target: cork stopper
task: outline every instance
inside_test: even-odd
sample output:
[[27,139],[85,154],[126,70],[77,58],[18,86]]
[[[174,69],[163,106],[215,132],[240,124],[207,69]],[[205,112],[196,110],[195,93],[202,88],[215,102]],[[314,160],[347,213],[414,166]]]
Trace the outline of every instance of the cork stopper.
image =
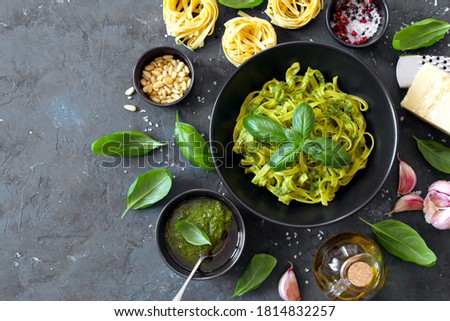
[[364,287],[368,285],[372,280],[373,276],[373,272],[369,264],[368,264],[364,262],[354,262],[348,269],[347,276],[349,281],[354,285],[358,287]]

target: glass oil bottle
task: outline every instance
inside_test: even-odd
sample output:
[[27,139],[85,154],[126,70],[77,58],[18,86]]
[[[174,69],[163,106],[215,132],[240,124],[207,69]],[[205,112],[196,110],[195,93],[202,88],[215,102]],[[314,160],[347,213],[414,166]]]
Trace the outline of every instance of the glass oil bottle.
[[354,232],[347,232],[334,235],[325,241],[320,247],[315,256],[314,263],[314,273],[317,284],[323,293],[331,300],[367,300],[373,297],[383,286],[386,276],[384,258],[380,249],[374,241],[368,237]]

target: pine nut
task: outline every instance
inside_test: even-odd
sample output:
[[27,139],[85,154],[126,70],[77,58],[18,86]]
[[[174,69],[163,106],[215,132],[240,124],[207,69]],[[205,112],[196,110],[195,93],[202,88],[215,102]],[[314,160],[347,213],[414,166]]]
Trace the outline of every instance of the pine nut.
[[163,80],[164,84],[173,84],[173,78],[169,77],[165,77]]
[[176,69],[177,73],[179,72],[184,68],[185,64],[182,62],[181,62],[177,65]]
[[135,112],[137,109],[138,108],[134,105],[124,105],[124,108],[130,111]]
[[125,95],[128,96],[130,96],[134,94],[135,92],[135,88],[133,87],[128,88],[125,92]]
[[143,73],[143,78],[147,80],[150,80],[151,78],[151,74],[147,71],[144,70]]
[[164,86],[164,83],[161,81],[156,82],[154,85],[153,83],[153,88],[156,89]]

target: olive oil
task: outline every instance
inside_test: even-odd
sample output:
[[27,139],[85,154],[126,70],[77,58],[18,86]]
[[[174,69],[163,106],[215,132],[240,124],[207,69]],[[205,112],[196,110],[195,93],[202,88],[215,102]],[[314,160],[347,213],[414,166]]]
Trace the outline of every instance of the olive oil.
[[373,240],[366,236],[352,232],[346,232],[337,234],[329,238],[321,245],[315,257],[314,264],[314,273],[316,281],[319,287],[330,300],[367,300],[371,298],[382,288],[386,277],[384,259],[381,250]]

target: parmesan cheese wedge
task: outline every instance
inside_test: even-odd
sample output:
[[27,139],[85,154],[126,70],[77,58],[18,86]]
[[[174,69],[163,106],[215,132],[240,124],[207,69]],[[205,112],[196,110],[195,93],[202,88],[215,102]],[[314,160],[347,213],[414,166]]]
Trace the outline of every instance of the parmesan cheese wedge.
[[415,77],[405,97],[401,102],[401,107],[405,108],[420,118],[450,136],[450,75],[436,67],[427,63],[420,70]]

